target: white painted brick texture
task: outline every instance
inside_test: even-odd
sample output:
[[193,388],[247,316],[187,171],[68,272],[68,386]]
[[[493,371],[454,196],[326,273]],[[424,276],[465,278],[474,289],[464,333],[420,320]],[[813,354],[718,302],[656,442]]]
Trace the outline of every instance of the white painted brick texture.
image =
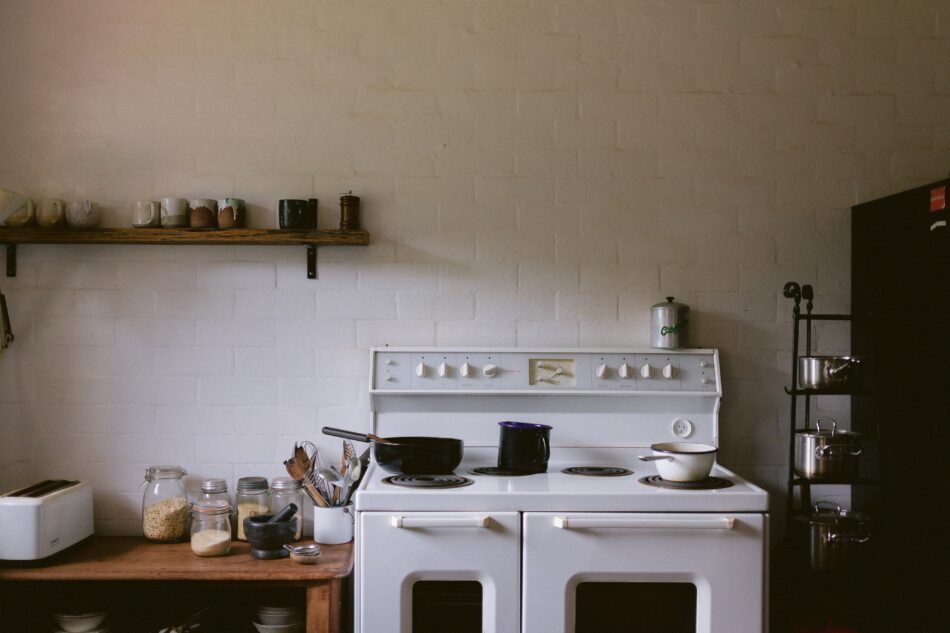
[[[150,462],[176,462],[189,469],[191,487],[203,476],[281,475],[281,462],[294,440],[321,440],[320,425],[366,426],[365,349],[372,345],[646,345],[650,306],[668,293],[692,304],[694,344],[722,348],[725,397],[721,421],[724,462],[769,488],[780,511],[788,426],[786,397],[791,336],[789,307],[779,292],[788,279],[815,285],[823,312],[849,310],[849,205],[946,175],[950,154],[950,15],[942,0],[809,2],[759,1],[363,0],[262,3],[228,0],[198,2],[14,0],[0,3],[0,138],[0,186],[36,197],[87,198],[101,202],[107,226],[129,226],[129,202],[166,196],[245,198],[252,227],[272,227],[279,197],[319,197],[321,227],[338,224],[337,194],[350,189],[361,196],[371,246],[321,248],[318,281],[306,280],[303,248],[23,245],[16,279],[0,278],[10,303],[17,341],[0,364],[0,490],[43,477],[86,477],[96,486],[97,529],[107,534],[137,531],[140,475]],[[846,351],[848,332],[823,327],[815,337],[822,350]],[[848,420],[847,408],[827,398],[817,408]]]

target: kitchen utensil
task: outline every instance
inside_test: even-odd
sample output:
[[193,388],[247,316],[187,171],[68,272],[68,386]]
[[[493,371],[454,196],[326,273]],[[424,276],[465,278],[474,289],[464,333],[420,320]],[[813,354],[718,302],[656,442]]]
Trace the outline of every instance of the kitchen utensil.
[[436,437],[410,436],[383,438],[373,435],[365,434],[324,426],[323,433],[330,435],[366,442],[373,442],[376,460],[380,467],[389,472],[405,474],[447,474],[452,472],[461,461],[463,453],[463,443],[461,439]]
[[[837,422],[830,418],[820,418],[815,422],[816,430],[797,430],[795,434],[794,468],[797,475],[811,479],[824,478],[849,478],[857,476],[859,461],[858,457],[862,452],[860,433],[837,430]],[[822,429],[822,422],[830,422],[831,428]]]
[[659,474],[664,480],[678,482],[689,482],[702,481],[708,477],[714,463],[718,449],[715,445],[700,443],[678,442],[651,444],[652,456],[639,456],[640,461],[655,462]]
[[870,541],[870,517],[863,513],[844,510],[836,503],[825,501],[819,501],[814,505],[812,514],[808,517],[801,517],[810,525],[810,562],[812,570],[825,572],[840,571],[853,564],[855,558],[861,551],[860,545]]
[[270,522],[271,515],[259,515],[245,518],[243,522],[243,529],[247,539],[251,546],[251,554],[253,558],[269,560],[288,557],[289,553],[282,546],[292,542],[295,536],[296,528],[296,521],[290,520],[278,522]]
[[[349,459],[346,471],[346,480],[344,489],[341,494],[341,505],[347,505],[362,474],[362,464],[359,457],[355,453],[354,448],[352,454]],[[352,444],[349,445],[352,449]]]
[[675,302],[673,296],[667,296],[665,302],[656,304],[651,307],[651,347],[661,349],[676,349],[687,347],[689,343],[688,329],[689,319],[689,305]]
[[500,430],[499,448],[497,463],[498,467],[507,470],[532,473],[546,472],[550,453],[550,436],[551,426],[541,424],[507,421],[498,422]]
[[276,513],[272,515],[268,521],[268,523],[278,523],[290,520],[296,513],[298,509],[297,505],[293,503],[290,503]]
[[328,492],[327,500],[331,506],[335,505],[334,500],[334,493],[335,489],[344,486],[344,478],[335,470],[331,468],[320,468],[313,471],[313,474],[321,485],[325,486]]
[[329,504],[325,500],[309,478],[309,472],[297,457],[298,450],[303,450],[295,447],[295,456],[284,462],[285,467],[289,475],[296,480],[301,481],[303,487],[308,496],[315,505],[325,507]]
[[847,356],[804,356],[799,358],[798,373],[798,388],[820,391],[845,391],[854,387],[856,383],[856,367],[862,363],[860,359]]
[[[321,552],[319,545],[313,544],[299,545],[295,546],[288,544],[283,547],[290,552],[290,558],[295,562],[302,564],[315,564]],[[264,618],[259,609],[258,617],[262,622],[267,623]]]

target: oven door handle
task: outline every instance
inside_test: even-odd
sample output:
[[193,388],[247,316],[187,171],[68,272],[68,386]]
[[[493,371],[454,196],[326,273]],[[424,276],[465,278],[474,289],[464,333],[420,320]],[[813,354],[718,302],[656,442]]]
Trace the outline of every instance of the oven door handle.
[[390,522],[392,527],[401,528],[488,528],[491,524],[490,516],[480,515],[469,516],[458,518],[410,517],[399,515],[390,517]]
[[632,529],[721,529],[726,530],[733,529],[735,521],[734,517],[688,518],[654,518],[646,517],[622,519],[605,519],[559,516],[552,519],[554,527],[565,529],[605,528]]

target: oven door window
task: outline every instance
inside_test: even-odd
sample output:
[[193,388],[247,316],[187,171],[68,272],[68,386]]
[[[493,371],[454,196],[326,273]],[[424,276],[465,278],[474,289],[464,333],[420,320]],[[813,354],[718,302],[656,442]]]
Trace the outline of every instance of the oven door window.
[[453,633],[482,633],[483,592],[481,583],[474,581],[430,581],[415,581],[412,590],[412,633],[443,633],[450,628]]
[[577,585],[575,593],[575,633],[695,633],[697,594],[695,585],[687,583],[632,582],[582,582]]

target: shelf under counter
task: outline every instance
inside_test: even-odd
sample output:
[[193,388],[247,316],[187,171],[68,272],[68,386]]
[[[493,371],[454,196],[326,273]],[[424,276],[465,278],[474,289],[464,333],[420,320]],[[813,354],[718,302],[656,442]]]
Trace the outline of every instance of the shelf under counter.
[[0,583],[27,581],[168,581],[238,583],[303,587],[306,592],[306,633],[327,633],[339,631],[341,622],[342,582],[351,574],[353,567],[353,544],[335,545],[321,545],[321,555],[315,565],[296,564],[288,558],[275,560],[258,560],[251,558],[249,544],[235,540],[228,556],[203,558],[193,555],[189,543],[167,544],[151,543],[141,537],[116,537],[94,536],[68,549],[42,561],[0,563]]

